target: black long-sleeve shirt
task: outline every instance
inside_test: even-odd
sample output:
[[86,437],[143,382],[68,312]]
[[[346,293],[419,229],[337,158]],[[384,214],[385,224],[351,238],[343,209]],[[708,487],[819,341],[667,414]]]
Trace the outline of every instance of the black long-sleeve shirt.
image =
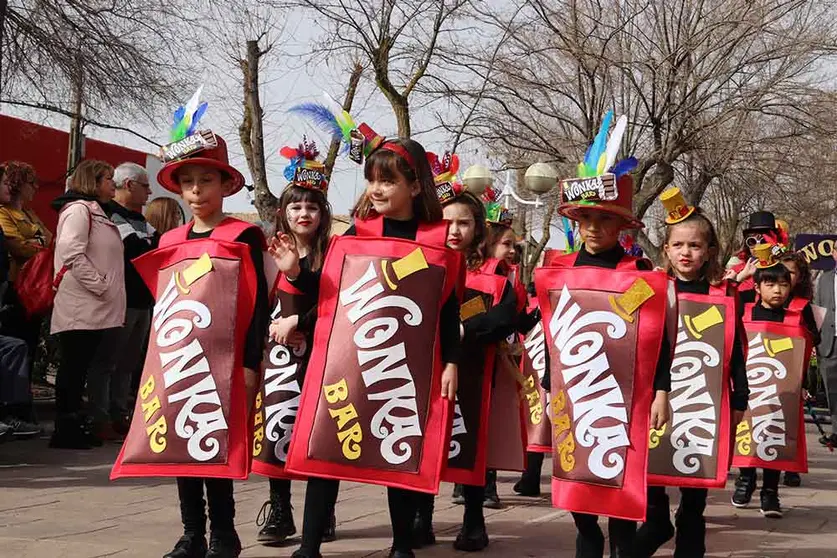
[[[733,410],[746,411],[748,401],[749,389],[746,371],[746,364],[741,337],[737,330],[732,349],[730,368],[730,375],[732,383],[732,391],[730,403]],[[709,295],[710,283],[704,278],[693,281],[685,281],[678,278],[676,284],[678,293],[690,293],[704,295]],[[743,305],[739,305],[737,321],[743,316]]]
[[[475,316],[463,322],[464,336],[462,341],[481,345],[494,343],[504,340],[515,331],[517,315],[517,304],[515,292],[510,282],[506,281],[499,301],[486,312]],[[506,275],[499,268],[496,275]]]
[[[756,321],[784,322],[786,307],[775,309],[766,307],[760,303],[756,303],[753,307],[751,318]],[[801,314],[803,326],[808,330],[812,338],[814,347],[820,343],[820,335],[810,303],[807,303],[803,309]]]
[[[263,356],[265,337],[270,315],[267,284],[264,267],[263,252],[263,237],[261,231],[256,228],[248,228],[235,240],[248,245],[251,259],[255,269],[257,282],[256,298],[253,313],[248,328],[245,340],[243,362],[244,367],[258,371],[260,367]],[[213,230],[198,233],[190,229],[187,236],[187,240],[209,238]]]
[[[583,244],[577,255],[574,267],[588,266],[615,270],[625,254],[624,249],[618,244],[611,249],[597,254],[589,253]],[[671,345],[668,337],[664,331],[652,388],[656,391],[671,392]],[[646,260],[637,260],[637,269],[648,271],[653,269]],[[550,374],[545,374],[541,384],[548,391],[550,387]],[[547,363],[547,370],[549,370],[549,355],[547,351],[546,355]]]
[[[441,358],[444,363],[459,364],[461,357],[460,321],[459,317],[460,305],[456,293],[452,292],[441,309],[439,328]],[[419,223],[417,219],[402,221],[384,218],[383,223],[383,237],[399,238],[409,240],[415,240],[418,230]],[[317,296],[319,291],[320,271],[305,270],[301,266],[299,275],[293,283],[296,288],[305,293]],[[313,331],[316,321],[316,312],[315,310],[300,317],[297,329],[305,333]],[[344,236],[356,236],[356,230],[353,224],[344,234]]]

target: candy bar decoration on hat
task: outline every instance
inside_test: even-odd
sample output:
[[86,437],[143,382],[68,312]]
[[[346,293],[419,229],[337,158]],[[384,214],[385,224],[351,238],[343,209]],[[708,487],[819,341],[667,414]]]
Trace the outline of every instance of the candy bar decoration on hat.
[[499,194],[493,187],[487,187],[482,196],[484,202],[486,214],[486,222],[490,225],[497,225],[511,227],[514,216],[510,210],[502,205]]
[[601,128],[587,151],[583,162],[578,165],[578,177],[561,180],[561,204],[557,210],[559,214],[575,220],[580,211],[591,209],[607,212],[624,218],[627,222],[626,228],[644,228],[643,224],[632,212],[633,185],[629,173],[636,168],[638,161],[632,156],[618,162],[616,160],[627,125],[627,117],[623,115],[618,120],[608,140],[608,134],[613,118],[613,112],[609,111],[604,117]]
[[441,158],[436,154],[432,152],[427,152],[426,156],[433,175],[438,200],[443,205],[450,202],[460,195],[464,190],[463,184],[459,183],[456,176],[460,165],[458,156],[447,151],[444,154]]
[[158,183],[171,192],[180,195],[182,191],[177,182],[176,173],[183,165],[196,164],[214,168],[223,173],[230,181],[230,187],[225,196],[232,196],[243,188],[245,180],[242,174],[229,164],[226,142],[209,130],[198,130],[197,127],[208,106],[207,102],[199,102],[203,86],[200,86],[187,103],[175,110],[170,136],[171,142],[160,149],[160,157],[164,163],[157,176]]
[[751,249],[752,256],[757,259],[756,268],[760,269],[764,269],[779,265],[779,261],[774,254],[774,250],[775,244],[766,243],[757,245]]
[[686,219],[694,213],[695,207],[688,205],[680,189],[675,186],[666,190],[660,194],[659,198],[663,205],[666,212],[665,222],[668,224],[676,224]]
[[320,154],[315,143],[304,138],[297,148],[285,146],[280,150],[280,154],[291,162],[284,168],[284,176],[289,182],[289,186],[295,186],[318,191],[326,193],[328,186],[325,165],[317,159]]

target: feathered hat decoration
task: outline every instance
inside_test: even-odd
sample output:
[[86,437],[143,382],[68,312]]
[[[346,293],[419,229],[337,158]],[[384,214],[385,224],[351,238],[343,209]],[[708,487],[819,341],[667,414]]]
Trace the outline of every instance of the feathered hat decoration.
[[[324,93],[328,104],[312,103],[304,103],[290,108],[289,112],[294,113],[309,119],[330,135],[333,140],[340,140],[343,146],[340,153],[348,154],[350,159],[359,164],[379,148],[394,152],[406,161],[411,168],[415,169],[413,158],[409,152],[399,144],[389,141],[365,123],[356,124],[354,118],[346,111],[328,94]],[[336,111],[332,110],[328,105],[336,107]]]
[[512,225],[514,215],[508,208],[504,207],[500,201],[500,194],[494,187],[488,186],[481,196],[485,206],[486,216],[486,222],[490,225],[499,225],[509,227]]
[[297,148],[287,146],[280,149],[280,154],[289,160],[289,164],[284,168],[284,176],[289,182],[289,186],[296,186],[326,192],[328,185],[324,164],[316,159],[321,155],[314,141],[309,141],[304,136],[302,141]]
[[577,225],[566,217],[562,216],[562,227],[566,242],[565,245],[564,252],[568,254],[576,252],[580,250],[582,243],[581,238],[577,230]]
[[198,123],[206,111],[208,106],[208,102],[200,102],[200,96],[202,92],[203,84],[196,91],[185,105],[181,105],[174,113],[172,129],[170,135],[170,142],[176,142],[194,134],[197,128]]
[[612,110],[608,110],[603,120],[602,124],[593,142],[588,148],[583,161],[578,166],[578,177],[582,178],[599,176],[609,172],[617,178],[632,171],[639,164],[634,157],[629,157],[617,163],[616,160],[628,122],[627,116],[623,115],[619,117],[609,139],[608,134],[614,115]]
[[644,252],[640,245],[635,240],[633,235],[626,233],[622,233],[620,237],[620,243],[622,247],[627,255],[640,258],[644,257]]
[[464,188],[463,184],[459,182],[456,175],[459,169],[459,160],[458,156],[447,151],[444,154],[441,158],[436,154],[432,152],[427,152],[426,156],[433,175],[436,188],[437,197],[443,205],[453,200],[464,192]]

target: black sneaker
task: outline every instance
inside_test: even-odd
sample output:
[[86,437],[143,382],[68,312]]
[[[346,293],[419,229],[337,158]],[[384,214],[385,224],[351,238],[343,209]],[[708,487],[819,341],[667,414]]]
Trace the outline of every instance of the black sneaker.
[[455,484],[454,489],[452,495],[452,503],[458,505],[465,505],[465,500],[463,492],[463,486],[460,484]]
[[782,518],[783,516],[777,491],[772,489],[764,489],[761,493],[761,501],[760,512],[764,517],[773,518]]
[[236,531],[220,533],[212,532],[210,538],[209,546],[204,558],[238,558],[242,550],[242,547]]
[[481,525],[467,528],[464,524],[453,544],[454,549],[467,552],[476,552],[484,549],[490,544],[484,523]]
[[827,436],[823,436],[819,438],[819,442],[824,446],[833,447],[837,446],[837,434],[832,434]]
[[751,500],[755,487],[755,480],[740,476],[736,479],[735,486],[735,490],[731,499],[732,505],[738,508],[743,508],[747,507]]
[[291,556],[291,558],[322,558],[322,554],[311,554],[307,552],[300,548],[295,551]]
[[206,538],[202,535],[184,535],[178,541],[172,551],[164,555],[163,558],[205,558],[207,550]]
[[0,422],[0,442],[3,442],[12,438],[12,428],[8,425],[4,423]]
[[409,551],[397,550],[392,547],[389,554],[389,558],[415,558],[415,554],[411,550]]
[[799,473],[793,472],[784,472],[783,485],[790,487],[801,487],[801,477]]
[[78,449],[87,450],[92,448],[89,432],[85,429],[82,419],[76,415],[71,414],[56,418],[55,425],[55,429],[50,440],[49,447],[57,449]]
[[31,438],[41,434],[43,430],[38,424],[28,422],[12,417],[6,417],[2,422],[12,428],[12,436],[22,439]]
[[336,517],[333,513],[330,519],[329,524],[324,532],[322,542],[333,542],[337,540],[336,533]]
[[268,501],[264,503],[257,517],[256,526],[263,526],[257,536],[257,541],[268,546],[273,545],[278,545],[284,542],[287,538],[296,534],[296,530],[292,515],[292,507],[289,503],[285,503],[278,501]]

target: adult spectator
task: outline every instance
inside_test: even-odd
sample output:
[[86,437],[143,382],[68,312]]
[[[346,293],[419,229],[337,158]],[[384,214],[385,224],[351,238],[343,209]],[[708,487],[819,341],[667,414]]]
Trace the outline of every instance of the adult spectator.
[[112,370],[113,351],[102,342],[110,330],[124,326],[126,302],[124,271],[123,246],[117,227],[108,217],[104,209],[115,196],[113,168],[105,162],[91,160],[80,163],[72,175],[69,190],[51,204],[59,212],[54,263],[56,275],[63,274],[56,293],[52,315],[51,332],[58,335],[61,357],[56,378],[56,413],[55,430],[49,446],[57,448],[88,449],[94,445],[101,445],[101,440],[92,430],[104,426],[87,420],[82,411],[82,397],[86,380],[91,379],[90,393],[97,393]]
[[[821,340],[817,348],[818,366],[823,380],[832,419],[831,425],[832,433],[827,437],[822,437],[819,441],[825,445],[829,443],[837,443],[837,343],[835,325],[835,316],[837,301],[837,281],[835,281],[835,270],[830,270],[820,274],[814,299],[814,304],[823,307],[826,311],[821,330]],[[837,263],[837,245],[832,249],[832,256]]]
[[24,263],[49,245],[53,235],[29,206],[38,190],[37,178],[34,169],[26,163],[11,161],[2,164],[4,168],[3,179],[9,190],[10,201],[0,204],[0,224],[6,239],[6,246],[9,252],[10,260],[9,279],[14,281]]
[[739,291],[743,302],[754,302],[755,298],[754,284],[752,278],[755,272],[755,262],[752,257],[751,249],[757,245],[769,242],[769,236],[778,239],[779,232],[774,214],[768,211],[757,211],[749,215],[748,225],[743,231],[743,244],[741,250],[728,261],[725,278],[733,280],[739,283]]
[[124,163],[115,168],[114,179],[116,190],[114,201],[111,205],[111,218],[119,231],[124,249],[126,304],[125,325],[109,334],[106,343],[115,352],[114,369],[108,386],[106,381],[99,385],[100,392],[92,395],[91,405],[98,419],[102,421],[109,415],[113,428],[105,428],[99,433],[103,436],[115,438],[127,434],[129,424],[130,398],[133,377],[142,367],[154,300],[152,295],[131,261],[156,247],[160,237],[141,214],[151,192],[147,172],[142,166],[134,163]]
[[167,197],[159,197],[148,203],[145,213],[145,216],[149,224],[161,235],[185,223],[185,218],[183,210],[180,205],[175,199]]
[[[32,209],[28,207],[38,191],[38,184],[36,174],[32,166],[23,162],[9,161],[0,165],[3,169],[3,180],[8,188],[8,199],[0,204],[0,226],[6,238],[6,247],[9,253],[9,281],[15,281],[24,263],[51,243],[53,235]],[[28,320],[21,316],[21,320],[16,330],[16,336],[26,341],[28,349],[29,372],[31,376],[31,368],[40,337],[42,319],[38,318]]]
[[[8,279],[9,259],[4,232],[0,228],[0,414],[3,418],[0,422],[0,440],[13,436],[17,437],[34,436],[41,432],[39,425],[27,423],[23,418],[32,416],[32,397],[30,388],[28,354],[26,343],[21,339],[13,335],[21,319],[19,305],[14,303],[12,287]],[[0,166],[0,205],[10,202],[10,194],[8,182],[4,178],[5,167]]]

